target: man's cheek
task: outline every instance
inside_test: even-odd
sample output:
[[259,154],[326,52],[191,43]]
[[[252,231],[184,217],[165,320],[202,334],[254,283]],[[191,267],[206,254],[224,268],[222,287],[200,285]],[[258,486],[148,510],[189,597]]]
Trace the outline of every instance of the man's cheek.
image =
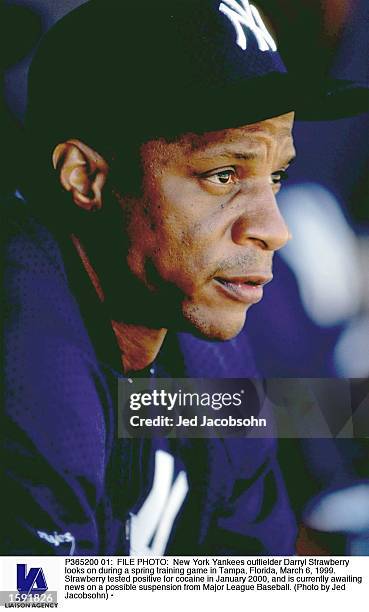
[[183,278],[196,285],[211,273],[211,257],[205,241],[195,235],[191,236],[183,235],[180,241],[172,244],[166,254],[166,268],[170,270],[172,275]]

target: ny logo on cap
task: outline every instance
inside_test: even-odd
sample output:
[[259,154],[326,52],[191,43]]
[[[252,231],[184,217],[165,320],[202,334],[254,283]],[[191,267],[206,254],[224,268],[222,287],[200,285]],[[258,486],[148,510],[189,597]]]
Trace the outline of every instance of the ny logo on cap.
[[237,35],[237,43],[241,49],[246,50],[247,46],[247,40],[245,31],[243,25],[251,30],[255,36],[260,50],[263,51],[276,51],[277,47],[272,37],[268,31],[256,7],[249,4],[248,0],[224,0],[219,7],[219,11],[226,15],[235,27]]

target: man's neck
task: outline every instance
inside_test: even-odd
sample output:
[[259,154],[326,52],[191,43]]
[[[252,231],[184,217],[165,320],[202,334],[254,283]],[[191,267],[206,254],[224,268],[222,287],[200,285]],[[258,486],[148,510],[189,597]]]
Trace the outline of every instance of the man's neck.
[[155,359],[160,350],[167,332],[167,329],[152,329],[141,326],[127,324],[120,322],[112,321],[113,330],[114,330],[122,356],[122,360],[124,372],[127,373],[142,370],[149,366]]
[[[122,321],[111,320],[111,322],[121,353],[122,364],[124,373],[128,373],[145,369],[154,361],[158,354],[165,338],[167,330],[163,328],[157,329],[149,328],[141,325],[127,324]],[[71,235],[72,241],[81,259],[87,273],[101,302],[105,302],[105,294],[100,280],[83,246],[78,238],[74,235]]]

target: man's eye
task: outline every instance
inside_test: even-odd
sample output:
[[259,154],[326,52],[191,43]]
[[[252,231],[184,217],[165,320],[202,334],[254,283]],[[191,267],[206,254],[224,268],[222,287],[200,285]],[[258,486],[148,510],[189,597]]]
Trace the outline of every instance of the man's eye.
[[287,180],[288,178],[288,174],[287,170],[280,170],[276,172],[274,172],[271,176],[271,183],[277,185]]
[[230,168],[230,169],[221,170],[216,172],[209,175],[205,175],[203,178],[212,183],[218,185],[229,185],[233,183],[236,175],[235,170]]

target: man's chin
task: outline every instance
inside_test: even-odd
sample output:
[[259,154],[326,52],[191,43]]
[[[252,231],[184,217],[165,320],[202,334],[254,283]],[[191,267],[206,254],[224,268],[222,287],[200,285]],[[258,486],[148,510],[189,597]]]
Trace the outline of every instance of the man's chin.
[[226,341],[235,338],[242,330],[245,324],[247,312],[246,308],[242,313],[238,313],[238,316],[223,315],[216,316],[212,313],[204,313],[199,309],[194,306],[183,311],[185,326],[185,331],[193,334],[200,338],[215,341]]

